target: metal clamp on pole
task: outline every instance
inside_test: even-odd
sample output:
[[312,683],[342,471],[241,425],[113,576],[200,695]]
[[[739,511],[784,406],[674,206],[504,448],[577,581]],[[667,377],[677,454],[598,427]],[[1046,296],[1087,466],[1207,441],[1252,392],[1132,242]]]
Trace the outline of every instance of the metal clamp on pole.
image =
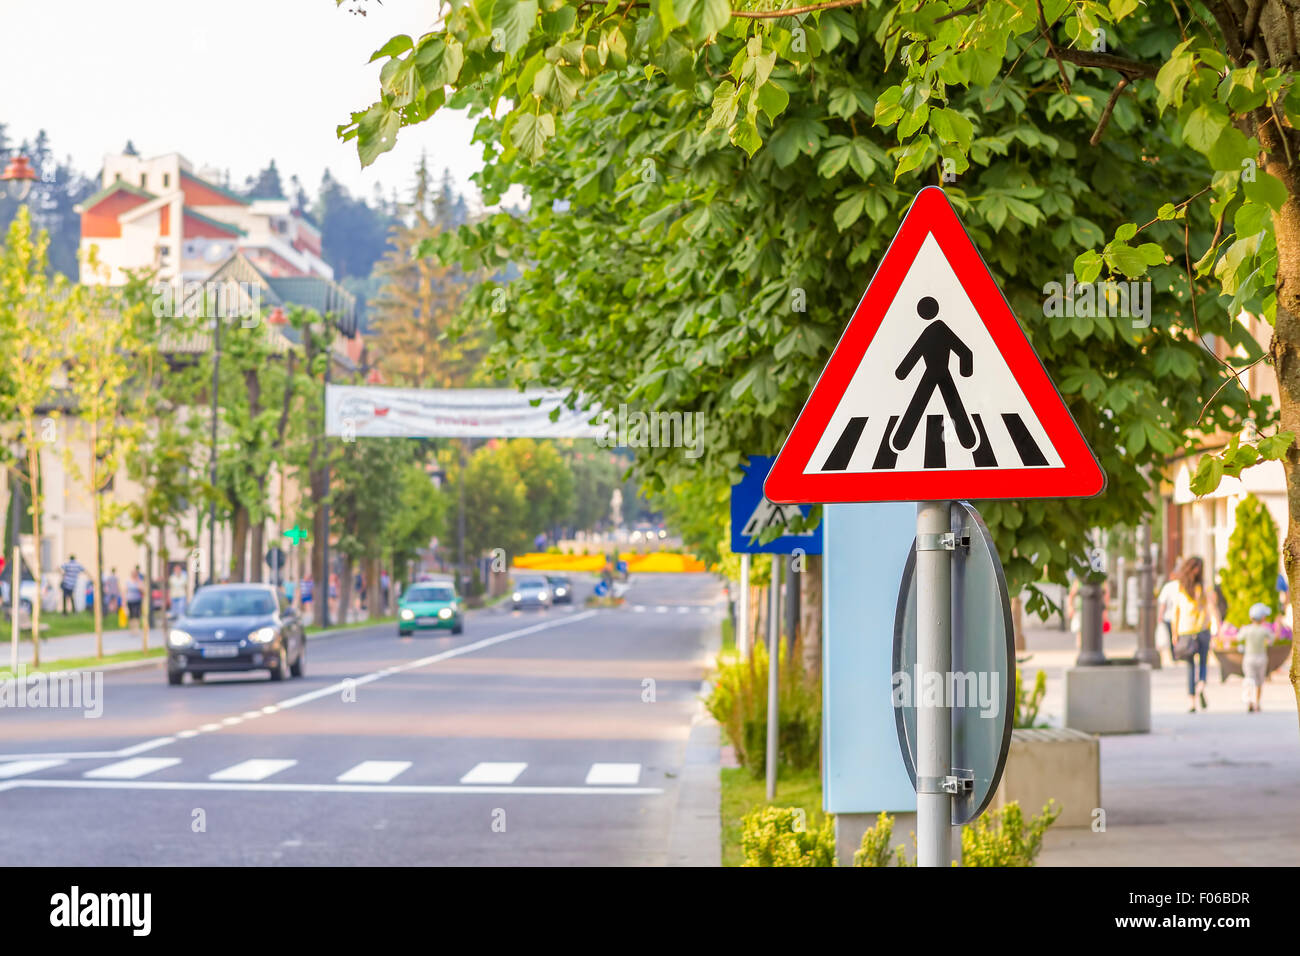
[[956,547],[956,536],[952,531],[937,533],[926,533],[918,534],[916,538],[916,548],[917,552],[928,551],[954,551]]
[[950,775],[939,777],[917,777],[916,792],[923,793],[962,795],[970,793],[974,790],[974,774],[972,770],[954,768]]

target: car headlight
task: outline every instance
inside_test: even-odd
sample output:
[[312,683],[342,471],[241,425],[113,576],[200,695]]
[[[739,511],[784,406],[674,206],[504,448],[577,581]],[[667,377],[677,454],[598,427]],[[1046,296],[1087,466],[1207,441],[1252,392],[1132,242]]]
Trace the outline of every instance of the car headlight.
[[249,639],[256,643],[271,643],[275,638],[277,633],[274,627],[267,626],[254,631],[249,635]]
[[413,611],[408,608],[401,608],[400,615],[401,619],[406,620],[412,620],[415,616]]
[[438,611],[438,617],[445,620],[451,618],[453,614],[452,608],[445,607]]
[[556,587],[555,593],[557,597],[562,596],[566,593],[566,589],[563,587]]
[[169,632],[168,642],[173,647],[184,647],[193,643],[193,638],[189,633],[182,630],[174,629]]
[[513,593],[512,598],[516,603],[522,600],[522,596],[520,592],[517,591]]
[[548,592],[544,590],[541,590],[538,595],[539,599],[544,601],[549,599],[550,596]]

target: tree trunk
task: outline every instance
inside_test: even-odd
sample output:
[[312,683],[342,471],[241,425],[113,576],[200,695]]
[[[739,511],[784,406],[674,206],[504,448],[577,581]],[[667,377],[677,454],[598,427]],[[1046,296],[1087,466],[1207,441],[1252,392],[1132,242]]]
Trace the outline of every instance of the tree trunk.
[[[36,422],[34,417],[29,417],[27,424],[28,476],[30,495],[30,509],[34,547],[33,567],[36,589],[31,618],[32,628],[33,667],[40,667],[40,622],[43,594],[41,546],[41,513],[40,452],[35,430]],[[14,595],[14,606],[17,607],[18,595]]]
[[253,522],[250,531],[250,547],[249,552],[250,571],[249,580],[256,583],[264,582],[265,558],[265,520]]
[[352,596],[352,582],[354,566],[354,559],[350,554],[345,554],[340,575],[338,605],[337,615],[338,619],[336,623],[340,625],[348,623],[350,619],[350,604]]
[[[1287,188],[1288,198],[1283,207],[1273,217],[1278,257],[1276,279],[1277,307],[1274,335],[1270,344],[1270,353],[1279,386],[1281,429],[1300,434],[1300,178],[1287,167],[1284,154],[1273,127],[1260,128],[1258,134],[1270,158],[1265,165],[1267,172],[1280,179]],[[1287,480],[1288,526],[1282,555],[1293,595],[1300,584],[1300,450],[1293,442],[1283,460]],[[1300,703],[1300,639],[1293,642],[1290,678],[1298,703]]]
[[104,655],[103,641],[102,530],[101,520],[102,506],[99,488],[99,464],[97,455],[98,433],[98,425],[93,425],[91,431],[89,473],[89,485],[92,501],[92,524],[95,534],[92,589],[93,597],[93,623],[96,647],[96,657],[101,659]]
[[143,586],[144,590],[141,606],[142,650],[147,652],[149,648],[149,638],[152,619],[153,563],[154,552],[153,548],[148,542],[146,524],[145,547],[146,551]]
[[248,543],[249,521],[249,509],[241,503],[236,505],[234,515],[232,535],[232,568],[231,581],[247,582],[246,548]]
[[801,576],[801,623],[800,628],[802,636],[803,665],[810,674],[819,674],[821,667],[822,643],[822,575],[823,563],[821,555],[811,555],[806,557],[807,565]]
[[[313,538],[311,547],[312,551],[311,555],[314,581],[312,606],[314,624],[318,627],[324,627],[328,597],[329,583],[323,544],[328,534],[328,528],[325,523],[324,509],[318,505],[312,519]],[[323,470],[312,474],[313,498],[319,503],[324,497],[324,491],[317,492],[317,483],[323,484]]]

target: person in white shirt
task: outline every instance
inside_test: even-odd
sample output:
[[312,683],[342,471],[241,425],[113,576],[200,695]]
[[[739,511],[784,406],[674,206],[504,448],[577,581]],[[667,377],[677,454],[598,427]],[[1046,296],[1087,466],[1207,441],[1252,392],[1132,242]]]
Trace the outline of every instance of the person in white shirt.
[[1157,646],[1161,649],[1168,649],[1171,645],[1171,626],[1173,614],[1173,610],[1179,589],[1179,584],[1176,576],[1172,575],[1159,590],[1156,597],[1156,609],[1158,625],[1157,630]]

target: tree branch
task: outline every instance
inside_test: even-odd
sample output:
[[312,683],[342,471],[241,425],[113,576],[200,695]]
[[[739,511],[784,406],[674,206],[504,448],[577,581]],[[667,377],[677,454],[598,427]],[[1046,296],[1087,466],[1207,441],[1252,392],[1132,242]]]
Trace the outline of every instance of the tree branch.
[[1114,108],[1120,95],[1129,82],[1129,76],[1122,76],[1115,87],[1104,108],[1096,128],[1090,140],[1090,145],[1098,146],[1105,129],[1109,122]]
[[744,11],[732,10],[732,17],[748,19],[773,19],[793,16],[822,10],[848,7],[861,5],[866,0],[827,0],[827,2],[815,3],[802,6],[769,11]]
[[1058,56],[1065,61],[1081,66],[1115,70],[1132,79],[1140,77],[1154,78],[1159,73],[1160,65],[1147,63],[1112,54],[1068,49],[1058,50]]

